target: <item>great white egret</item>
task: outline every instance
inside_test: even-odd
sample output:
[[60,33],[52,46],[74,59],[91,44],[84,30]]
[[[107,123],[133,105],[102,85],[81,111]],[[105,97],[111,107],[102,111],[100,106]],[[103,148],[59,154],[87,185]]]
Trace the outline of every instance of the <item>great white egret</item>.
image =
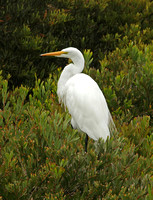
[[42,54],[40,56],[54,56],[67,58],[71,59],[73,63],[70,64],[65,67],[62,72],[58,82],[57,93],[60,102],[64,103],[68,110],[71,116],[71,121],[72,127],[86,133],[85,146],[86,153],[87,151],[88,136],[96,141],[101,137],[105,142],[108,136],[110,138],[110,133],[115,127],[104,96],[102,92],[96,82],[89,76],[81,72],[83,71],[85,62],[82,53],[77,49],[73,47],[69,47],[64,49],[60,51]]

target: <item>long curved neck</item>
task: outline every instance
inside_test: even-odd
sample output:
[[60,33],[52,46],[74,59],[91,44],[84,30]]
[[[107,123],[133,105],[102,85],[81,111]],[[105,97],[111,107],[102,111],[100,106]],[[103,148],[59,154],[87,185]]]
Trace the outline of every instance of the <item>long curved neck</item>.
[[71,59],[73,63],[70,64],[66,66],[63,70],[59,79],[57,89],[57,93],[59,97],[59,101],[61,99],[63,99],[63,91],[66,83],[70,78],[76,74],[81,73],[83,71],[84,67],[84,60],[83,56],[81,57],[75,57],[71,58]]

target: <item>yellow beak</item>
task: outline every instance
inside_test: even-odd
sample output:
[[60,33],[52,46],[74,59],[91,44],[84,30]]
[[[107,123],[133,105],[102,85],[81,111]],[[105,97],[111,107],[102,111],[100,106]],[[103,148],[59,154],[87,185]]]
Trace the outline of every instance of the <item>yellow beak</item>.
[[63,54],[67,54],[67,52],[61,51],[56,51],[58,52],[53,52],[41,54],[40,56],[59,56]]

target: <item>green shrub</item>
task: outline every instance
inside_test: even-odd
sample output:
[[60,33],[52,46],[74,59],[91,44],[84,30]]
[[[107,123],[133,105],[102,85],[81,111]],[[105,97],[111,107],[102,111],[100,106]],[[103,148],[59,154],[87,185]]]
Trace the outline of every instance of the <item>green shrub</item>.
[[102,141],[97,142],[96,149],[92,140],[89,140],[88,153],[84,154],[84,135],[78,133],[70,127],[70,116],[59,106],[56,96],[54,92],[55,88],[54,81],[56,75],[43,82],[36,79],[35,87],[29,97],[29,101],[27,101],[27,97],[29,89],[22,86],[11,92],[8,91],[6,79],[1,81],[2,103],[3,107],[0,112],[0,143],[1,149],[0,158],[0,194],[2,199],[82,199],[146,199],[151,200],[153,196],[151,188],[153,184],[152,175],[152,161],[153,140],[149,123],[149,117],[135,118],[129,125],[124,123],[119,135],[113,137],[105,143]]
[[140,116],[145,115],[149,115],[153,119],[153,109],[152,107],[153,103],[152,98],[153,100],[153,72],[152,59],[153,61],[152,52],[153,44],[147,45],[135,45],[131,42],[128,46],[121,49],[117,48],[106,57],[100,61],[101,69],[97,70],[90,68],[87,73],[94,78],[104,93],[110,108],[117,115],[123,115],[123,110],[125,114],[125,121],[130,121],[134,117],[140,115]]
[[0,57],[1,61],[0,68],[3,72],[3,76],[5,79],[9,73],[10,75],[9,84],[11,88],[22,85],[21,84],[33,87],[35,79],[34,74],[36,73],[39,78],[44,79],[55,70],[57,65],[63,65],[63,60],[47,59],[46,60],[39,58],[40,53],[57,50],[70,46],[74,46],[81,50],[90,49],[93,53],[93,63],[95,68],[99,69],[99,59],[103,58],[106,53],[124,45],[128,45],[131,40],[148,44],[152,41],[152,10],[153,6],[150,0],[145,1],[141,0],[125,0],[124,2],[116,0],[112,1],[108,0],[91,0],[87,1],[83,0],[73,1],[67,0],[63,1],[59,0],[37,2],[33,0],[29,1],[25,0],[21,0],[16,3],[9,0],[3,2],[0,6],[1,13],[0,26],[1,24],[0,39]]

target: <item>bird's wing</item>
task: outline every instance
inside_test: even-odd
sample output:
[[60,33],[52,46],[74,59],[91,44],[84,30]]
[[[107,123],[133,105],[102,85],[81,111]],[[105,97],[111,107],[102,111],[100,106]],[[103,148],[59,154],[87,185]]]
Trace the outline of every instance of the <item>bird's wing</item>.
[[78,127],[76,128],[78,128],[89,135],[89,137],[94,138],[92,139],[97,140],[102,137],[105,141],[107,138],[107,136],[110,136],[109,127],[110,114],[109,111],[105,98],[102,93],[97,84],[92,78],[85,74],[81,73],[82,74],[77,74],[68,80],[65,86],[64,93],[64,102],[68,109],[70,114],[71,114],[73,121]]

